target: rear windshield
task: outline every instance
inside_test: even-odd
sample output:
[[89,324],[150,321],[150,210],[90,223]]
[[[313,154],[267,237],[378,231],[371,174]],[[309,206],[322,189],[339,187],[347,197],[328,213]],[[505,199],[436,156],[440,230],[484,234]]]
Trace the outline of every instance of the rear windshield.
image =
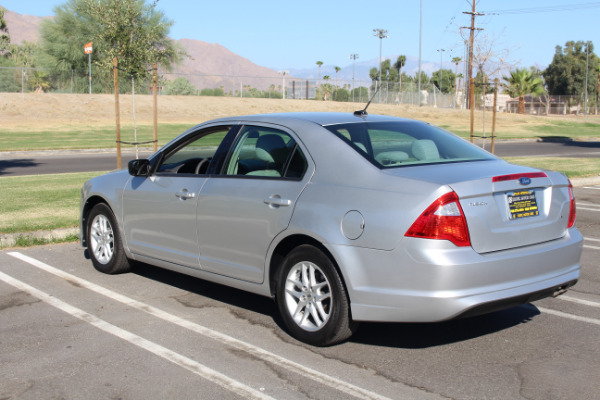
[[479,161],[496,159],[494,156],[449,132],[437,127],[417,121],[395,121],[391,122],[377,122],[371,123],[365,122],[324,126],[339,137],[367,159],[380,168],[399,167],[420,164],[428,164]]

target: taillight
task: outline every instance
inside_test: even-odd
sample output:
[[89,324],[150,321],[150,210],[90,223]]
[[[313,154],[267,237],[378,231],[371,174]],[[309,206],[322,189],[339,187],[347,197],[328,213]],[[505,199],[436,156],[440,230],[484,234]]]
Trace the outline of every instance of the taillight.
[[532,172],[528,173],[521,173],[505,175],[497,176],[493,177],[492,182],[502,182],[512,180],[517,180],[521,178],[540,178],[547,177],[547,174],[543,172]]
[[413,224],[406,233],[405,236],[440,240],[449,240],[457,246],[471,246],[470,238],[466,221],[464,214],[459,202],[458,195],[454,192],[449,192],[439,198],[430,205],[419,217]]
[[570,203],[569,216],[568,224],[567,228],[570,228],[574,226],[576,218],[576,205],[575,198],[573,192],[573,188],[572,184],[569,179],[569,190],[568,188],[569,194]]

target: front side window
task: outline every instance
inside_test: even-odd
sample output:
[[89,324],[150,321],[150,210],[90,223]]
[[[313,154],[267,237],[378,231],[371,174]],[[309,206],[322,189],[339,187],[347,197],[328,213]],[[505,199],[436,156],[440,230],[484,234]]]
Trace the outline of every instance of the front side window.
[[233,176],[264,177],[301,179],[308,166],[306,158],[294,139],[287,133],[276,129],[256,126],[245,126],[241,131],[228,159],[225,164],[223,174]]
[[342,124],[325,127],[378,167],[384,168],[424,164],[476,161],[496,159],[495,157],[481,149],[450,133],[437,127],[416,121],[403,121],[399,122],[386,122]]
[[208,167],[219,146],[227,134],[230,128],[229,126],[224,126],[204,131],[197,135],[190,141],[185,142],[184,144],[168,153],[156,172],[163,173],[190,174],[198,174],[202,175],[207,173]]

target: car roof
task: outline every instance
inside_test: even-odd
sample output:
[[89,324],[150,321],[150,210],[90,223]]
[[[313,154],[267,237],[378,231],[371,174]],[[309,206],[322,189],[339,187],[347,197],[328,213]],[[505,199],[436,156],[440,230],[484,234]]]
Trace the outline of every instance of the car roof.
[[280,113],[262,114],[239,116],[224,118],[213,121],[213,122],[222,121],[253,121],[257,122],[288,123],[292,121],[298,121],[311,122],[322,126],[342,124],[368,122],[401,121],[415,121],[413,120],[396,117],[380,115],[365,115],[357,116],[350,112],[346,113],[340,112],[289,112],[287,113]]

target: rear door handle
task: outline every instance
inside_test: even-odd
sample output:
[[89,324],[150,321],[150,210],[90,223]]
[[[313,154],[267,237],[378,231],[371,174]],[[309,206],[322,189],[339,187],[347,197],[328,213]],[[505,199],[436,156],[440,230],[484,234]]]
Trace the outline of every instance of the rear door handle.
[[187,189],[183,189],[179,192],[175,193],[175,196],[180,199],[182,200],[191,199],[195,197],[195,193],[191,192],[190,193]]
[[287,199],[283,199],[278,195],[273,195],[268,198],[264,200],[264,203],[269,205],[270,207],[277,208],[283,206],[291,206],[292,202],[291,200]]

